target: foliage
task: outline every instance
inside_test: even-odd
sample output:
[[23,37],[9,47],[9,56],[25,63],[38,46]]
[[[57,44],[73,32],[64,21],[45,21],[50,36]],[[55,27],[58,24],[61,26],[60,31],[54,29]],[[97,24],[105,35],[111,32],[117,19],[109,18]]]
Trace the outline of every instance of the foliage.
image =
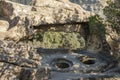
[[117,32],[119,35],[120,31],[120,0],[115,0],[115,2],[113,2],[110,0],[107,2],[109,5],[110,6],[106,6],[104,9],[104,13],[106,17],[106,19],[109,25],[112,29],[113,30]]
[[104,15],[106,16],[105,19],[106,23],[104,25],[103,21],[105,21],[97,15],[93,16],[89,18],[90,33],[91,34],[95,34],[99,36],[101,36],[105,34],[105,28],[107,24],[110,28],[113,28],[111,29],[119,34],[120,34],[120,0],[115,0],[115,2],[111,1],[113,0],[109,0],[107,2],[108,4],[109,5],[104,8]]
[[43,47],[48,48],[63,48],[72,49],[81,48],[85,47],[85,42],[83,38],[84,37],[81,37],[79,33],[74,33],[73,31],[73,33],[59,32],[45,32],[43,38],[43,42],[42,40]]
[[85,47],[85,42],[83,38],[84,37],[82,37],[77,33],[70,33],[68,34],[64,34],[63,36],[62,43],[64,47],[69,48],[76,49],[77,48],[81,48]]
[[97,15],[94,16],[90,17],[89,20],[89,26],[90,30],[89,28],[91,36],[93,34],[94,34],[98,36],[103,36],[105,33],[105,26],[102,21],[104,20]]
[[[62,45],[60,44],[61,42],[62,36],[61,35],[54,32],[45,32],[43,38],[43,42],[42,42],[44,47],[54,48]],[[61,32],[61,34],[62,34],[62,33]]]

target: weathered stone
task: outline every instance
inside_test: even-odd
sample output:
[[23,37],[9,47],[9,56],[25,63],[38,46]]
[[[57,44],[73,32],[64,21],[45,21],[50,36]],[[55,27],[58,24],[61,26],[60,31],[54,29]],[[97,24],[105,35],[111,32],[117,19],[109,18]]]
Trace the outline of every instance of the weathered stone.
[[0,32],[6,32],[8,30],[9,26],[9,25],[8,21],[0,20]]
[[[20,43],[16,44],[15,42],[11,41],[0,41],[0,71],[1,69],[0,74],[0,80],[35,80],[34,78],[35,74],[34,74],[37,69],[41,64],[40,62],[42,58],[36,51],[34,48],[29,45],[24,43]],[[31,77],[28,77],[29,76]]]
[[[120,66],[116,61],[110,60],[112,59],[107,57],[107,58],[103,55],[99,54],[95,54],[78,50],[79,51],[73,50],[74,51],[67,49],[68,50],[60,49],[62,50],[57,49],[53,50],[46,49],[36,48],[36,45],[31,45],[21,42],[23,43],[16,43],[13,41],[0,41],[0,80],[43,80],[47,79],[48,80],[59,80],[68,79],[75,79],[84,80],[81,78],[91,79],[107,77],[119,77],[120,73],[119,70],[120,70],[119,66]],[[74,31],[77,32],[81,32],[81,24],[85,26],[88,17],[91,16],[91,13],[84,10],[78,5],[76,5],[72,3],[67,0],[36,0],[31,3],[31,6],[19,4],[13,2],[0,0],[0,21],[2,21],[6,24],[4,26],[0,26],[1,32],[0,36],[1,34],[5,35],[1,38],[6,39],[10,39],[18,41],[19,40],[26,37],[31,35],[36,32],[43,30],[48,31],[46,30],[54,31],[61,30],[68,32]],[[88,40],[90,39],[91,46],[89,46],[89,42],[86,50],[97,53],[98,51],[102,50],[101,43],[102,43],[96,35],[92,35]],[[63,29],[62,29],[63,27],[68,27]],[[84,32],[83,34],[88,34]],[[59,76],[62,75],[62,77]]]
[[108,5],[107,2],[107,0],[70,0],[70,1],[78,4],[82,6],[81,7],[88,11],[91,11],[95,13],[101,15],[99,16],[104,17],[104,15],[103,11],[104,7]]
[[[103,12],[104,6],[105,8],[108,4],[107,3],[108,0],[70,0],[70,1],[78,4],[81,5],[82,8],[88,11],[90,11],[100,15],[101,17],[106,18]],[[119,48],[120,44],[120,41],[119,43],[118,39],[120,36],[120,34],[118,34],[115,32],[108,26],[106,29],[107,34],[104,36],[106,36],[106,40],[108,44],[109,45],[105,44],[106,45],[109,46],[109,51],[111,47],[111,53],[110,51],[111,54],[109,55],[115,56],[117,57],[115,58],[120,57],[120,46]],[[89,48],[86,48],[90,51],[95,52],[97,51],[97,52],[101,50],[100,49],[100,48],[99,49],[99,50],[96,49],[98,48],[96,47],[101,47],[102,48],[102,45],[104,45],[100,40],[101,39],[94,40],[96,39],[95,35],[94,37],[92,36],[88,39],[90,40],[91,37],[91,39],[90,46],[87,47]],[[113,1],[118,1],[116,0],[110,0]],[[91,42],[94,42],[92,45]],[[89,46],[89,42],[88,43]],[[100,44],[101,46],[99,46]]]
[[[69,77],[69,79],[73,79],[88,78],[88,79],[89,80],[89,78],[95,78],[112,77],[114,76],[115,78],[120,75],[119,73],[119,69],[118,64],[115,63],[117,62],[110,62],[112,61],[111,59],[107,57],[107,58],[100,54],[94,54],[89,52],[78,50],[71,50],[71,51],[68,49],[45,49],[39,48],[35,49],[35,46],[37,45],[29,45],[25,43],[16,43],[12,41],[0,41],[0,71],[1,69],[0,75],[0,79],[3,80],[40,80],[45,79],[49,80],[54,79],[52,80],[60,79],[60,80],[64,79],[68,79],[68,75]],[[63,75],[63,77],[58,77],[61,75]],[[111,72],[110,73],[110,74],[107,73]]]
[[93,35],[89,36],[87,41],[86,44],[86,49],[91,52],[93,53],[97,53],[102,50],[102,46],[103,46],[101,39],[97,36],[96,35]]
[[19,80],[18,76],[19,76],[22,68],[18,66],[12,65],[8,63],[0,62],[0,71],[1,69],[0,74],[0,80]]
[[120,57],[120,44],[119,37],[120,39],[120,34],[118,34],[109,28],[108,30],[107,28],[108,33],[107,31],[108,34],[106,34],[106,39],[111,49],[110,48],[111,54],[114,58],[119,59]]
[[7,35],[7,33],[6,33],[9,27],[9,25],[8,21],[2,20],[0,20],[0,39],[4,39]]
[[26,44],[27,45],[23,44],[17,44],[13,42],[9,42],[5,41],[6,42],[1,41],[0,46],[0,62],[4,62],[16,65],[23,67],[35,67],[40,66],[40,62],[39,61],[43,58],[38,54],[37,53],[33,48]]
[[70,2],[68,1],[59,1],[55,0],[51,1],[52,0],[46,1],[47,0],[42,0],[36,3],[31,6],[27,5],[24,5],[12,2],[5,0],[7,1],[0,1],[0,12],[1,18],[3,18],[8,21],[10,25],[8,31],[5,32],[8,33],[7,38],[15,40],[19,40],[27,36],[28,36],[32,35],[35,31],[34,26],[38,26],[40,27],[41,25],[58,24],[77,23],[82,22],[86,22],[88,17],[94,14],[90,13],[92,12],[88,12],[83,9],[78,5]]

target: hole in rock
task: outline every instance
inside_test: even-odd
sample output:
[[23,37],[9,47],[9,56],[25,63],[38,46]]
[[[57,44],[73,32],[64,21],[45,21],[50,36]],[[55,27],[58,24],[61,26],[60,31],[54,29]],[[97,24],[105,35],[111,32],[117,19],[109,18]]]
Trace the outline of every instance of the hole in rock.
[[85,59],[87,60],[82,61],[82,63],[89,65],[95,64],[95,60],[89,59]]
[[83,56],[78,57],[78,58],[80,61],[81,62],[84,64],[89,65],[95,64],[96,58],[85,55]]
[[73,65],[71,61],[64,59],[60,58],[62,59],[55,59],[52,61],[52,65],[56,68],[61,69],[65,69],[69,68]]
[[62,69],[71,67],[70,66],[70,65],[64,62],[59,62],[61,63],[56,63],[55,65],[56,67]]

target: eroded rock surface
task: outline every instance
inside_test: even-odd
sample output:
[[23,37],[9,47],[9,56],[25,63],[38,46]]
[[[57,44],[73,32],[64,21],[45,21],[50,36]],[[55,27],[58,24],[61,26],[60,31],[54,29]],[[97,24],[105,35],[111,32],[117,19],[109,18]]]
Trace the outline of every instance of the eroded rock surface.
[[[34,27],[35,26],[47,25],[52,24],[61,24],[74,23],[85,22],[90,15],[91,17],[92,13],[90,12],[88,12],[83,9],[78,5],[70,2],[69,1],[63,2],[65,1],[61,1],[53,0],[51,3],[51,0],[47,1],[43,0],[43,1],[41,0],[39,4],[34,2],[32,2],[36,4],[30,4],[33,6],[19,4],[17,3],[12,2],[5,0],[7,1],[0,1],[0,20],[3,20],[8,22],[10,24],[6,24],[9,25],[9,29],[8,30],[6,26],[7,31],[4,32],[5,36],[6,34],[8,35],[3,38],[7,38],[15,40],[20,40],[20,39],[31,35],[35,32]],[[40,0],[36,0],[38,1]],[[1,26],[2,28],[2,25]]]
[[[103,12],[104,7],[108,6],[107,1],[109,0],[70,0],[70,1],[78,4],[82,6],[81,7],[85,9],[86,10],[91,11],[95,13],[100,15],[101,17],[105,18],[105,16]],[[114,31],[108,26],[106,29],[107,34],[104,36],[106,36],[106,40],[109,45],[111,49],[111,55],[117,58],[120,58],[120,46],[119,48],[120,44],[120,41],[118,39],[120,38],[120,34],[118,34]],[[95,47],[96,47],[96,50],[97,51],[97,47],[99,47],[103,48],[102,47],[98,45],[101,45],[100,41],[101,42],[99,39],[98,42],[96,42],[97,45],[96,46],[95,45],[96,44],[94,43],[90,45],[93,46],[95,46]],[[95,39],[90,41],[92,42],[98,41],[96,40],[95,41],[96,37],[97,36],[92,37],[94,36],[91,36],[92,40],[93,38]],[[88,45],[89,49],[88,50],[93,52],[95,52],[91,50],[94,50],[95,50],[95,49],[93,49],[94,47],[90,47]],[[117,0],[110,0],[114,2],[115,1]]]
[[[14,42],[10,41],[6,42],[8,41],[0,41],[0,71],[1,69],[0,75],[0,79],[3,80],[29,80],[28,78],[26,79],[20,79],[20,76],[24,73],[20,73],[24,70],[24,71],[28,69],[29,69],[29,70],[34,72],[35,67],[36,69],[41,65],[40,60],[43,58],[34,50],[36,49],[34,49],[28,45],[24,43],[25,44],[21,43],[17,44]],[[32,73],[28,73],[27,75],[28,75]]]
[[95,13],[101,15],[99,16],[104,17],[103,10],[106,5],[107,7],[107,0],[70,0],[70,1],[78,4],[82,6],[81,7],[85,9],[86,10],[91,11]]
[[[82,80],[83,77],[83,79],[85,78],[89,80],[92,78],[93,79],[106,77],[110,77],[119,78],[119,68],[118,63],[117,65],[115,60],[115,62],[113,61],[108,57],[104,57],[103,55],[99,54],[95,54],[85,51],[75,50],[71,51],[68,49],[44,49],[40,48],[30,45],[23,43],[25,44],[20,43],[16,44],[13,42],[2,42],[1,40],[0,45],[1,43],[0,50],[0,71],[1,69],[0,75],[0,79],[3,80],[46,80],[44,79],[51,80],[61,80],[72,79],[70,80],[78,79]],[[62,75],[64,77],[59,77]]]
[[[90,50],[86,51],[63,49],[43,49],[38,47],[42,47],[38,44],[40,46],[34,45],[30,45],[29,43],[21,42],[13,42],[25,38],[25,39],[30,37],[29,36],[35,33],[42,31],[46,31],[50,30],[55,31],[59,31],[73,32],[71,31],[80,32],[82,31],[82,27],[86,26],[87,20],[88,17],[92,15],[92,13],[84,10],[78,5],[72,3],[67,0],[35,0],[31,2],[31,6],[19,4],[13,2],[0,0],[0,38],[2,39],[0,42],[0,80],[64,80],[68,79],[73,80],[84,80],[84,78],[88,79],[89,80],[93,79],[100,78],[104,80],[103,77],[111,77],[118,78],[118,80],[119,80],[120,74],[120,66],[118,61],[115,61],[109,57],[96,52],[101,51],[101,47],[99,51],[99,46],[97,45],[98,50],[95,52],[96,54],[90,53],[95,51],[96,47],[93,40],[92,44],[94,44],[88,49],[95,50],[90,52],[88,51]],[[95,42],[96,41],[99,41],[96,37]],[[95,38],[95,36],[94,36],[90,39]],[[83,34],[87,34],[84,31]],[[8,40],[3,40],[6,39]],[[101,40],[100,43],[101,45]],[[59,76],[61,75],[62,77]]]
[[[37,65],[40,65],[39,62],[42,57],[38,54],[37,53],[35,50],[36,49],[34,49],[30,46],[26,44],[22,43],[23,44],[18,43],[20,44],[17,44],[13,42],[8,41],[7,43],[7,41],[3,42],[5,41],[0,41],[0,52],[1,52],[0,56],[0,60],[4,62],[14,64],[20,66],[24,66],[22,67],[26,66],[35,67],[35,64],[37,68]],[[21,65],[22,64],[24,65]]]

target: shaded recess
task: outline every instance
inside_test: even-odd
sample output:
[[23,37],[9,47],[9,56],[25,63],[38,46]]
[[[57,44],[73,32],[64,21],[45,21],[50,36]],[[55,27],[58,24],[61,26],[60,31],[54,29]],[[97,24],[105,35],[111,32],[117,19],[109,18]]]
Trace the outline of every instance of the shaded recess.
[[58,69],[65,69],[69,68],[73,66],[73,63],[70,61],[66,59],[62,58],[57,58],[53,60],[51,64],[52,66]]
[[9,0],[11,1],[23,4],[28,5],[29,5],[29,3],[33,0]]

